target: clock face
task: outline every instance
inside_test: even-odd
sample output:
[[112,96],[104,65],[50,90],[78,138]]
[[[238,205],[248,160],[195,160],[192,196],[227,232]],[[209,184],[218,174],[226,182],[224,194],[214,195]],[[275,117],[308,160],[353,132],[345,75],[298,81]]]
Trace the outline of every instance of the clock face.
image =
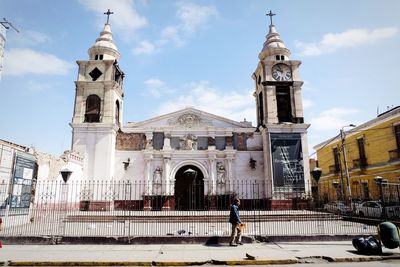
[[275,80],[280,81],[287,81],[291,80],[292,76],[292,73],[290,67],[287,65],[282,63],[278,63],[272,67],[272,75]]

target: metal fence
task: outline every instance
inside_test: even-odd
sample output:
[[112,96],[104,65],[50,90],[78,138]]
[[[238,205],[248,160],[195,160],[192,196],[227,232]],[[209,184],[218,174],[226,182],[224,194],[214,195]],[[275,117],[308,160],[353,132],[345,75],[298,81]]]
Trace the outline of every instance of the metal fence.
[[392,183],[381,181],[382,182],[353,181],[350,187],[350,195],[349,192],[349,188],[346,184],[346,182],[342,182],[335,180],[331,181],[320,181],[317,186],[313,185],[315,199],[323,203],[334,201],[346,201],[350,199],[355,202],[370,201],[381,201],[386,203],[389,205],[400,205],[400,183]]
[[[265,183],[253,181],[240,181],[209,184],[205,181],[185,185],[123,181],[113,182],[93,181],[71,182],[67,183],[56,181],[41,181],[34,184],[32,191],[18,196],[31,201],[29,207],[18,206],[18,203],[27,203],[13,199],[13,194],[6,191],[11,187],[7,184],[0,184],[0,215],[3,220],[1,236],[99,236],[122,237],[186,235],[201,236],[225,236],[230,234],[230,226],[228,222],[230,204],[235,197],[241,198],[240,214],[242,221],[246,223],[245,234],[257,236],[279,235],[284,236],[301,235],[305,236],[324,235],[364,235],[377,233],[375,225],[385,218],[381,216],[368,218],[357,213],[355,205],[348,205],[335,185],[320,182],[318,186],[309,185],[281,187],[272,192]],[[387,185],[383,192],[383,200],[388,200],[386,204],[396,207],[399,203],[399,197],[395,197],[399,185]],[[342,202],[346,209],[342,211],[339,205],[334,205]],[[395,213],[392,218],[395,222],[398,218]]]

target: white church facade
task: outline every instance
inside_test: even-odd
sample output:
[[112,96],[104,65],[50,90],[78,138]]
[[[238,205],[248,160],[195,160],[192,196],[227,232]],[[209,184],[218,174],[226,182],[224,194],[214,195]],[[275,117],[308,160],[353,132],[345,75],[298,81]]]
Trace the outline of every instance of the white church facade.
[[116,208],[126,199],[145,210],[173,210],[214,209],[219,201],[236,195],[244,200],[256,200],[260,203],[275,208],[289,207],[293,197],[289,192],[296,192],[305,195],[310,191],[309,184],[310,176],[308,161],[307,131],[309,124],[304,124],[301,91],[302,82],[299,73],[300,61],[290,60],[290,51],[285,46],[271,21],[265,43],[259,55],[259,62],[252,76],[254,82],[255,112],[257,112],[257,125],[253,127],[250,122],[238,122],[190,107],[143,121],[123,124],[124,92],[123,82],[124,74],[118,64],[120,54],[113,40],[110,24],[107,23],[92,47],[88,49],[89,59],[76,61],[79,67],[74,105],[73,117],[70,125],[72,129],[72,150],[83,156],[82,181],[124,182],[140,185],[132,192],[121,194],[114,192],[112,200],[97,199],[92,191],[91,198],[85,199],[86,209],[105,208]]

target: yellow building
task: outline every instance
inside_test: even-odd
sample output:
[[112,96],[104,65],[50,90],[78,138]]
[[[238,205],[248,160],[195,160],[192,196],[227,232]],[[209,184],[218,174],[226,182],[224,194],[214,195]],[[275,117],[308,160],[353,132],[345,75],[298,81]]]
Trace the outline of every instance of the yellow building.
[[322,201],[345,200],[349,200],[349,198],[363,200],[376,200],[380,198],[379,188],[375,180],[377,176],[382,177],[382,186],[385,202],[399,202],[400,196],[400,106],[399,106],[381,114],[376,118],[354,128],[342,128],[341,134],[314,147],[317,152],[318,166],[322,169],[322,173],[319,183],[319,199]]

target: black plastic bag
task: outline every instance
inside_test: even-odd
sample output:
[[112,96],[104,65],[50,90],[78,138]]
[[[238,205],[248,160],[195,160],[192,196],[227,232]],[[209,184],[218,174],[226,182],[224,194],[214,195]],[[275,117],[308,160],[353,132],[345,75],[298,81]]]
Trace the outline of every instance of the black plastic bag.
[[358,252],[364,255],[374,255],[381,254],[382,252],[382,248],[380,243],[375,237],[371,236],[370,236],[366,238],[362,237],[354,238],[352,241],[353,246],[356,248]]

